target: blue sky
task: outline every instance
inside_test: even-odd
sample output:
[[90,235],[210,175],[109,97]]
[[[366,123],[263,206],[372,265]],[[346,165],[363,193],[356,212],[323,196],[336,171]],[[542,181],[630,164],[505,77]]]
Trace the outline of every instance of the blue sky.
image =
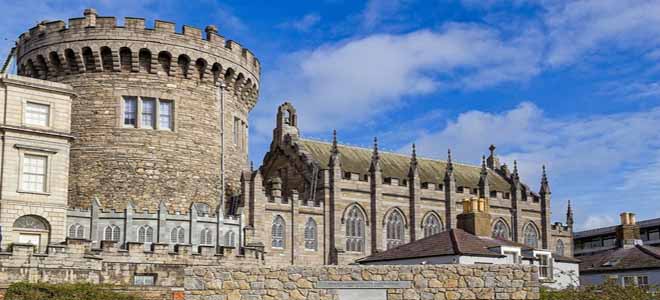
[[220,33],[250,48],[259,57],[263,67],[260,101],[251,116],[251,157],[258,165],[269,144],[276,106],[288,99],[297,107],[303,136],[328,140],[334,127],[343,143],[368,146],[373,136],[378,136],[383,148],[406,153],[413,142],[422,156],[443,158],[449,147],[457,160],[477,164],[490,143],[496,144],[501,158],[510,164],[517,158],[523,179],[537,189],[542,165],[546,163],[553,192],[553,220],[563,221],[568,198],[574,203],[578,229],[614,224],[620,211],[635,211],[640,219],[660,217],[660,32],[660,1],[589,0],[583,1],[482,0],[444,1],[376,0],[362,2],[345,0],[305,1],[108,1],[0,1],[0,54],[5,54],[19,33],[44,19],[53,20],[81,16],[85,7],[96,7],[101,15],[146,17],[149,25],[157,18],[204,28],[208,23],[218,25]]

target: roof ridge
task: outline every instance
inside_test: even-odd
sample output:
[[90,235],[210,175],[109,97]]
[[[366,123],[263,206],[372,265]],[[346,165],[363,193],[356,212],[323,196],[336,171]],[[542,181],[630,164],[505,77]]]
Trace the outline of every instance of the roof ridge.
[[[408,158],[411,156],[406,154],[379,149],[380,154],[381,153],[389,154]],[[364,147],[349,145],[338,143],[339,146],[349,148],[360,150],[371,151],[371,149]],[[416,155],[418,159],[447,163],[446,160]],[[329,145],[333,144],[330,142],[309,138],[305,138],[301,137],[300,140],[321,143]],[[453,165],[459,165],[467,167],[476,168],[480,168],[480,166],[460,162],[456,162],[452,160]]]
[[646,248],[651,246],[643,245],[636,245],[636,249],[637,248],[648,255],[650,255],[657,259],[660,259],[660,254],[656,253],[653,250],[649,249]]

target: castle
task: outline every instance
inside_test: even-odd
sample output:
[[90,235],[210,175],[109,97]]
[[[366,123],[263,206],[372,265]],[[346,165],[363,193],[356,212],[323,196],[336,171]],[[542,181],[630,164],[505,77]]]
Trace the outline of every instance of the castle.
[[379,151],[377,141],[372,149],[341,145],[335,134],[331,143],[302,138],[298,124],[298,113],[289,102],[279,107],[271,147],[257,171],[248,166],[248,115],[258,101],[261,65],[249,50],[218,34],[216,27],[208,26],[205,31],[187,26],[178,34],[173,23],[156,20],[153,28],[146,28],[144,19],[126,18],[123,26],[118,26],[114,17],[101,17],[92,9],[86,9],[83,18],[41,23],[20,36],[14,51],[18,76],[5,74],[0,78],[3,100],[0,214],[2,249],[30,244],[42,252],[57,248],[52,245],[86,240],[91,249],[123,249],[133,253],[195,252],[200,254],[223,253],[257,264],[286,265],[314,265],[349,264],[362,257],[456,227],[465,200],[474,197],[489,198],[492,235],[571,257],[573,217],[569,207],[566,224],[551,223],[551,190],[544,170],[538,194],[521,182],[517,169],[500,163],[493,145],[481,165],[467,165],[452,161],[450,153],[445,161],[417,157],[414,147],[409,156]]

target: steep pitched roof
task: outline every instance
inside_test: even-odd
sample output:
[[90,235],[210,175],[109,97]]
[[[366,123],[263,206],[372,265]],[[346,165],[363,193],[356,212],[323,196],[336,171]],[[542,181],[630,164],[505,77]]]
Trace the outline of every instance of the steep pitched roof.
[[[342,169],[348,172],[362,174],[366,174],[370,166],[372,154],[372,149],[362,148],[343,145],[337,145],[340,153]],[[388,152],[380,152],[380,161],[383,177],[403,178],[407,178],[410,165],[410,156]],[[421,182],[429,182],[439,184],[443,183],[447,164],[445,161],[422,158],[418,158],[418,171]],[[296,142],[314,158],[323,169],[327,169],[332,148],[332,144],[323,142],[304,139],[300,139]],[[479,183],[481,168],[480,166],[471,166],[457,163],[453,163],[454,169],[454,174],[457,186],[476,188]],[[503,191],[509,191],[511,187],[508,181],[494,171],[489,169],[488,178],[490,190]]]
[[468,233],[461,229],[452,229],[431,236],[378,253],[372,255],[359,260],[359,262],[371,262],[417,258],[441,256],[463,255],[489,257],[503,257],[503,256],[490,250],[488,248],[499,246],[501,241],[490,239],[484,239]]
[[586,273],[601,272],[627,270],[642,269],[660,269],[660,249],[651,246],[637,245],[629,248],[619,248],[588,255],[584,255],[579,257],[581,261],[580,266],[580,273]]

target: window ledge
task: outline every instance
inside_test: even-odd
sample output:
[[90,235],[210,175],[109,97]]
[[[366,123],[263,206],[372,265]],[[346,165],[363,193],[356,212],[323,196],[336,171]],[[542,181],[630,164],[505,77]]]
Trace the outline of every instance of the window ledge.
[[50,196],[52,194],[49,192],[44,192],[28,191],[20,189],[16,191],[18,192],[16,193],[26,194],[30,194],[46,196]]

